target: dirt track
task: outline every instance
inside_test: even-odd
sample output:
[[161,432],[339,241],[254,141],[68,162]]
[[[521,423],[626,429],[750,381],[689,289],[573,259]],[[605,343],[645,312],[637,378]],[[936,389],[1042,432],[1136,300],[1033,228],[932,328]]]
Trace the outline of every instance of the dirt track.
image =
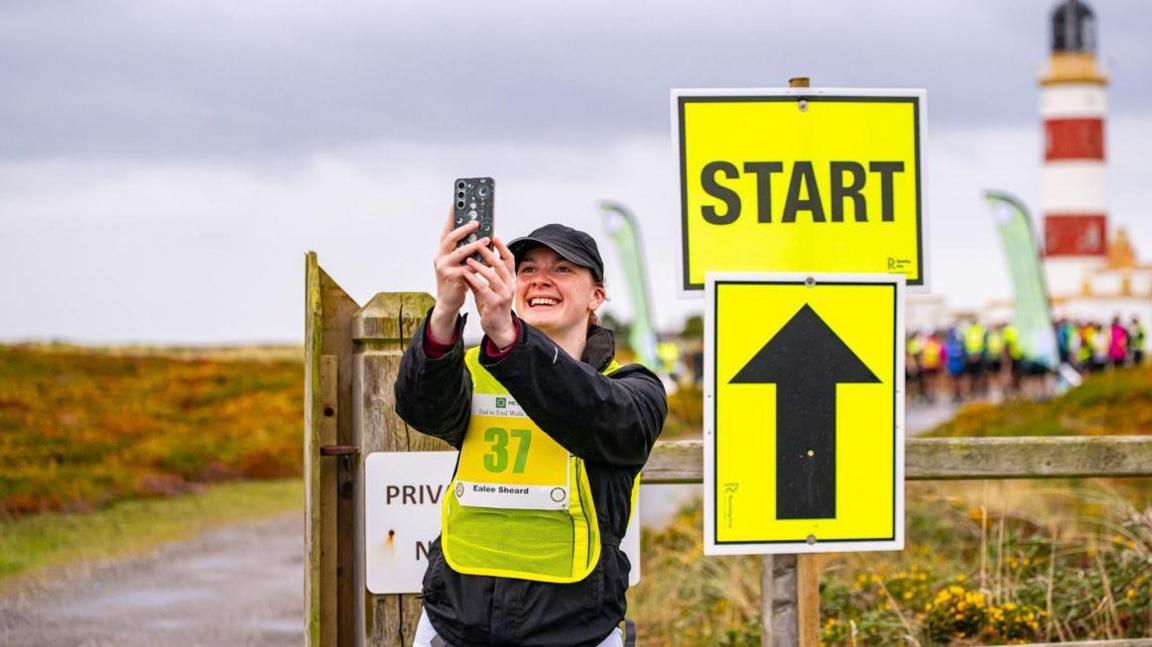
[[86,572],[68,571],[51,580],[0,596],[0,645],[7,647],[112,647],[273,646],[302,644],[302,512],[269,520],[212,531],[188,542],[173,544],[147,557],[92,567]]

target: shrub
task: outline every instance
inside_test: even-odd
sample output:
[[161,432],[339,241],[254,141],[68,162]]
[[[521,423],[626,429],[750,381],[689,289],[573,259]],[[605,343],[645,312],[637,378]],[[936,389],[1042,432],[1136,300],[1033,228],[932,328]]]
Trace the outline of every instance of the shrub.
[[963,639],[978,636],[987,617],[988,611],[985,594],[967,589],[963,586],[955,584],[940,589],[924,608],[924,621],[926,633],[930,639],[940,642],[946,642],[953,638]]

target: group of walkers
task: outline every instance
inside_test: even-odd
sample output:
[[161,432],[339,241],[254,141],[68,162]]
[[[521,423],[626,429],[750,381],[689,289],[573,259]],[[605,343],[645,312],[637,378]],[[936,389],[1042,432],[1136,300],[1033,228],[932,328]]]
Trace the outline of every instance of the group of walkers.
[[1084,321],[1060,320],[1056,325],[1057,343],[1061,362],[1069,364],[1081,372],[1096,372],[1106,368],[1142,363],[1144,355],[1145,333],[1144,327],[1136,316],[1125,326],[1118,317],[1114,317],[1110,325]]
[[[1022,397],[1039,398],[1049,394],[1054,368],[1027,355],[1016,327],[1011,324],[986,325],[974,319],[966,319],[946,329],[922,331],[911,335],[906,340],[906,375],[909,397],[930,404],[943,397],[959,402],[972,399]],[[1136,316],[1125,326],[1117,316],[1108,326],[1089,321],[1060,320],[1054,325],[1060,362],[1080,372],[1098,371],[1110,367],[1143,363],[1145,332],[1142,324]]]

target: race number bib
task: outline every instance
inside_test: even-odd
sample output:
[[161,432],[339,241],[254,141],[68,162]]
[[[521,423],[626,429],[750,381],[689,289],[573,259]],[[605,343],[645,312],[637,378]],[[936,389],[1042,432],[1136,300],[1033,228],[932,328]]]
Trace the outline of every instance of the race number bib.
[[569,453],[528,418],[512,398],[505,395],[473,394],[471,421],[463,443],[453,493],[459,503],[468,506],[523,509],[564,510],[568,507],[570,491]]

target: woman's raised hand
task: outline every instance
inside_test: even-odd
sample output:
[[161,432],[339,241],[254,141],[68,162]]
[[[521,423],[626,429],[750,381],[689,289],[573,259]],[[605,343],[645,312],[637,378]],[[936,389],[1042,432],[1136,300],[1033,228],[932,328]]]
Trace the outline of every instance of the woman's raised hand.
[[436,302],[429,320],[429,332],[433,339],[444,342],[453,339],[458,314],[464,303],[469,286],[466,277],[471,276],[473,271],[463,263],[465,259],[481,250],[487,251],[488,238],[482,238],[457,248],[458,243],[479,228],[479,222],[470,222],[455,229],[451,210],[448,219],[442,231],[434,261],[436,281]]
[[499,348],[507,347],[514,342],[516,333],[511,313],[516,287],[515,263],[512,253],[499,238],[494,237],[495,252],[484,246],[480,247],[479,252],[486,263],[481,263],[470,257],[466,261],[469,271],[464,274],[464,278],[473,294],[477,309],[480,314],[482,328],[491,341]]

